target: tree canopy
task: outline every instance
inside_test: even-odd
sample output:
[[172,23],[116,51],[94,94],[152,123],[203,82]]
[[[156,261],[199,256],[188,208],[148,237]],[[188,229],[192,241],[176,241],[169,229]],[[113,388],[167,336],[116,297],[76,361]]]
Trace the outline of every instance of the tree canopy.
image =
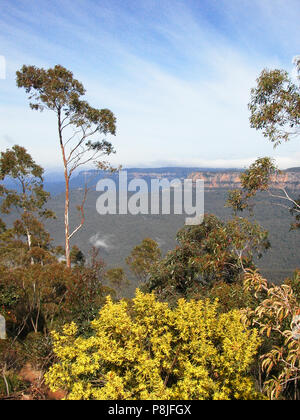
[[258,78],[256,87],[251,90],[251,99],[248,106],[251,114],[250,119],[251,127],[262,130],[263,134],[276,146],[283,141],[287,141],[300,134],[300,58],[299,56],[294,59],[297,73],[297,82],[292,80],[286,71],[278,69],[272,70],[264,69]]

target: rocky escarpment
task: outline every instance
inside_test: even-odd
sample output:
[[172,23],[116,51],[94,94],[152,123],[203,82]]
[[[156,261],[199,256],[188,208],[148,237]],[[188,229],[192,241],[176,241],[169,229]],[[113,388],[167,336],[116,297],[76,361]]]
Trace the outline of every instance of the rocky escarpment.
[[[162,180],[166,179],[170,181],[175,179],[182,181],[185,179],[203,179],[205,183],[205,189],[233,189],[240,188],[240,175],[242,170],[236,169],[197,168],[183,167],[171,167],[169,168],[134,168],[124,169],[128,183],[134,179],[142,179],[146,181],[149,188],[151,187],[151,180],[156,179]],[[300,189],[300,168],[293,168],[284,171],[273,177],[271,187],[276,189],[285,188],[289,190],[295,191]],[[118,188],[119,174],[115,173],[111,175],[101,171],[86,171],[79,174],[72,182],[72,188],[81,187],[85,184],[85,181],[91,179],[92,184],[96,186],[97,180],[109,177],[115,181]]]
[[[216,189],[220,188],[233,189],[241,187],[240,178],[240,173],[235,171],[233,172],[228,172],[224,173],[220,172],[210,172],[207,171],[203,172],[193,172],[187,177],[194,180],[200,179],[204,179],[204,184],[206,189]],[[300,172],[290,172],[284,171],[279,174],[272,177],[271,188],[278,189],[285,188],[291,190],[298,190],[300,186]]]

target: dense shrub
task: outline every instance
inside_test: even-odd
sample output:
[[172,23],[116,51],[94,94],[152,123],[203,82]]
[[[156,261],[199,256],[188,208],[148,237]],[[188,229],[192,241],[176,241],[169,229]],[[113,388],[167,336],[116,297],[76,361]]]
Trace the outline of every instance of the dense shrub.
[[96,319],[92,323],[94,333],[89,339],[78,335],[76,323],[66,325],[62,334],[53,333],[54,351],[60,362],[53,365],[45,376],[47,382],[53,390],[60,388],[68,391],[68,399],[252,399],[260,398],[249,375],[249,369],[260,342],[256,329],[248,330],[242,322],[240,313],[237,309],[224,314],[218,314],[218,303],[201,300],[188,302],[183,299],[179,300],[177,308],[171,309],[168,304],[157,301],[154,295],[138,292],[130,307],[124,300],[114,304],[110,297]]

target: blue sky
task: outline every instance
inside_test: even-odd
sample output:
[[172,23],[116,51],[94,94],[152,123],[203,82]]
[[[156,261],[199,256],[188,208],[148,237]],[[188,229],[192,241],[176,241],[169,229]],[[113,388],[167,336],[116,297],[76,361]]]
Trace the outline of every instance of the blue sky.
[[73,71],[75,77],[81,81],[87,90],[87,99],[95,107],[112,109],[117,118],[117,136],[112,139],[118,153],[112,158],[112,163],[127,166],[173,166],[247,167],[257,157],[274,156],[281,168],[300,165],[300,149],[296,139],[275,149],[260,133],[249,127],[249,113],[247,107],[251,88],[263,68],[282,68],[293,72],[293,57],[300,54],[299,38],[300,0],[71,0],[40,0],[8,1],[0,0],[0,55],[6,58],[6,79],[0,79],[0,146],[2,150],[14,144],[24,145],[39,163],[49,170],[60,168],[60,157],[54,115],[48,112],[38,113],[29,109],[25,93],[15,86],[15,72],[25,63],[47,68],[59,63]]

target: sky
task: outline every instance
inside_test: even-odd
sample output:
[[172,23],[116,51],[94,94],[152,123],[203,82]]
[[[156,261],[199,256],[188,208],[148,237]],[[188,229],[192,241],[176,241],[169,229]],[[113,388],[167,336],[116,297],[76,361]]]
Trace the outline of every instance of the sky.
[[300,165],[300,147],[297,138],[276,148],[259,132],[250,127],[248,104],[256,79],[264,68],[282,68],[293,74],[293,57],[300,54],[299,36],[300,28],[300,0],[69,0],[0,0],[0,147],[2,151],[16,144],[24,146],[37,162],[49,171],[62,168],[54,114],[49,111],[37,112],[30,109],[25,91],[16,87],[15,73],[24,64],[47,68],[60,64],[73,72],[75,78],[82,82],[87,91],[86,98],[95,108],[109,108],[117,117],[117,135],[111,139],[117,152],[110,163],[130,167],[188,166],[207,167],[247,167],[258,157],[273,156],[281,169]]

